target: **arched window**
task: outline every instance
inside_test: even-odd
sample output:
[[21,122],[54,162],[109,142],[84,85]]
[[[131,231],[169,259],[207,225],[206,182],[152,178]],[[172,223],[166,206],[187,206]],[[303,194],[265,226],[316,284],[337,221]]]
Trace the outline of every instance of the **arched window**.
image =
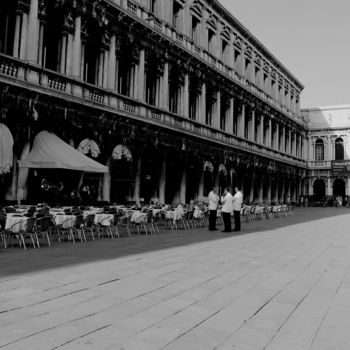
[[318,161],[323,161],[324,159],[324,143],[322,139],[317,139],[315,145],[315,160]]
[[344,150],[343,139],[341,138],[337,138],[335,141],[335,160],[344,160]]

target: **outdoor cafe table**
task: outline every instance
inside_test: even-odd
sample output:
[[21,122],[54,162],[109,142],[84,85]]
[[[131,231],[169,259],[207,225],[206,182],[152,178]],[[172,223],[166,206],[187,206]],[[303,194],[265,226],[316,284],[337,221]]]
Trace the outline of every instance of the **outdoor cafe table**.
[[114,219],[114,215],[113,214],[109,214],[99,213],[97,214],[95,214],[94,223],[97,224],[101,224],[106,225],[111,224]]
[[54,220],[57,226],[58,225],[62,225],[63,228],[67,228],[72,227],[75,221],[76,217],[77,216],[71,215],[63,215],[59,214],[54,216]]
[[[7,230],[11,230],[11,229],[14,224],[13,232],[18,232],[25,229],[27,220],[28,220],[28,217],[22,216],[18,215],[7,215],[6,220],[5,229]],[[21,222],[21,223],[22,224],[14,225],[18,223]]]
[[147,213],[142,212],[138,211],[134,211],[131,216],[131,222],[136,222],[140,223],[144,217],[145,218],[147,215]]

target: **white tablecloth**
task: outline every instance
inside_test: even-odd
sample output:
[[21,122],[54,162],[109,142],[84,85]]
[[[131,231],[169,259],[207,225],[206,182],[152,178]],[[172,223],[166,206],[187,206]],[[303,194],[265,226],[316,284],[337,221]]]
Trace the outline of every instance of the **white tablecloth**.
[[53,217],[56,224],[57,225],[62,225],[63,228],[68,228],[73,226],[76,218],[74,215],[57,215]]
[[12,232],[18,232],[25,229],[28,218],[29,217],[19,216],[7,215],[5,227],[6,230],[11,230],[11,229],[13,225],[18,223],[21,222],[21,224],[15,225],[12,230]]
[[147,215],[146,213],[142,212],[133,212],[131,218],[131,222],[140,223],[142,222]]
[[114,219],[114,215],[112,214],[105,214],[101,213],[103,214],[95,214],[95,218],[94,220],[95,224],[100,224],[108,226],[112,223]]

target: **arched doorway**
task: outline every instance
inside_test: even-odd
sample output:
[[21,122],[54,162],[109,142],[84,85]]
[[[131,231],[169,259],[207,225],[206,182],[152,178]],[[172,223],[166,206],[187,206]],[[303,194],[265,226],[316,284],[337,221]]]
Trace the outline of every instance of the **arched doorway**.
[[335,160],[344,160],[344,148],[343,139],[341,138],[337,138],[335,141]]
[[333,196],[341,196],[343,199],[345,196],[345,184],[344,180],[340,179],[335,179],[333,183]]
[[315,200],[319,200],[325,197],[325,183],[323,180],[319,179],[316,179],[313,185],[313,192],[315,199]]

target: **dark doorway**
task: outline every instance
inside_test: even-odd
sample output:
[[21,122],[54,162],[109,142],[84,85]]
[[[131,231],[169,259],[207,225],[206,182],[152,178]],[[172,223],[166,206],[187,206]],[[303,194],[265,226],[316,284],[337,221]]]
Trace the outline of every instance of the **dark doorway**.
[[340,179],[336,179],[333,183],[333,195],[336,196],[340,196],[344,198],[345,196],[345,184],[344,180]]
[[313,189],[315,200],[319,200],[325,197],[325,183],[323,180],[319,179],[314,182]]

